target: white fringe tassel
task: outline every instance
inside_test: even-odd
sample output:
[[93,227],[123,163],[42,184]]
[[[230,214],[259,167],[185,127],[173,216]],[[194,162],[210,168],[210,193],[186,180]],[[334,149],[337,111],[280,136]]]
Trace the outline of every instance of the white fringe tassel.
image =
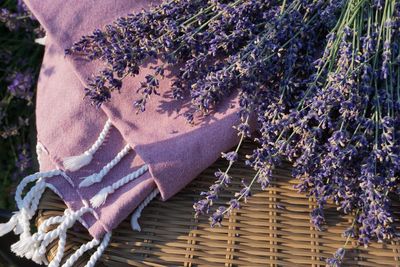
[[47,36],[45,36],[41,38],[36,38],[35,41],[35,43],[45,46],[47,38]]
[[91,198],[90,202],[94,208],[97,208],[104,204],[109,194],[111,194],[121,187],[130,182],[136,179],[142,175],[148,170],[148,166],[147,165],[143,165],[143,166],[134,172],[133,172],[128,175],[127,175],[111,185],[104,188],[100,191],[93,197]]
[[[69,209],[65,210],[64,215],[51,217],[45,220],[39,227],[37,232],[31,236],[23,237],[16,243],[11,246],[11,250],[19,256],[28,258],[39,264],[49,264],[49,267],[59,267],[63,259],[64,255],[67,237],[67,230],[71,228],[83,215],[90,212],[94,213],[93,209],[89,207],[87,202],[85,202],[85,206],[75,212]],[[106,248],[110,240],[111,233],[107,233],[101,243],[99,239],[94,239],[88,243],[84,244],[68,258],[62,267],[72,267],[83,254],[94,247],[99,246],[96,252],[91,257],[86,266],[94,266]],[[51,262],[47,262],[46,256],[47,246],[57,238],[59,239],[57,251],[55,256]],[[56,228],[48,232],[45,231],[51,226],[57,224],[59,225]]]
[[[30,237],[30,220],[34,215],[37,209],[39,201],[45,189],[46,185],[42,178],[54,177],[53,176],[59,175],[63,172],[59,170],[54,170],[46,172],[39,172],[28,176],[23,179],[17,187],[15,195],[15,200],[19,211],[15,212],[8,223],[0,224],[0,237],[8,233],[13,230],[17,234],[23,235],[23,237]],[[23,191],[28,184],[37,181],[36,185],[32,187],[30,191],[22,198]]]
[[48,178],[59,175],[63,175],[63,171],[56,169],[57,170],[53,170],[46,172],[38,172],[34,174],[30,175],[26,177],[21,181],[17,187],[15,195],[15,200],[18,207],[20,210],[23,206],[22,202],[22,193],[25,188],[29,183],[34,182],[41,178]]
[[141,228],[138,222],[139,217],[140,219],[141,213],[146,206],[159,194],[159,190],[157,189],[156,189],[152,191],[149,196],[148,195],[144,201],[138,206],[134,212],[131,217],[131,226],[133,230],[137,231],[141,231]]
[[83,177],[82,179],[83,179],[81,183],[79,185],[80,188],[85,187],[87,187],[95,183],[101,182],[104,176],[116,165],[120,162],[125,155],[129,152],[131,148],[130,145],[126,145],[117,155],[113,160],[112,160],[105,166],[103,168],[99,173],[95,173],[87,177]]
[[20,210],[16,212],[14,216],[18,217],[18,222],[15,226],[14,231],[17,234],[22,234],[25,236],[30,236],[30,220],[35,214],[39,204],[40,199],[46,187],[46,183],[41,179],[39,179],[34,187],[27,193],[22,202]]
[[80,155],[68,157],[63,160],[63,165],[66,170],[71,171],[76,171],[83,167],[87,165],[92,161],[93,157],[93,156],[103,143],[111,128],[112,124],[110,120],[107,120],[102,131],[101,132],[98,138],[92,146],[86,151]]
[[47,227],[53,224],[60,223],[55,229],[45,233],[46,227],[39,227],[38,232],[27,238],[22,238],[16,243],[11,246],[11,250],[19,256],[28,258],[39,264],[45,263],[46,247],[57,238],[59,238],[59,246],[56,255],[50,263],[49,263],[51,267],[59,266],[64,254],[64,250],[66,241],[66,234],[68,229],[72,227],[79,218],[86,213],[94,211],[89,206],[85,206],[76,211],[66,209],[63,216],[57,216],[53,219],[45,222]]
[[[86,201],[83,207],[75,212],[66,208],[64,215],[51,217],[45,220],[38,228],[37,233],[31,235],[30,221],[36,213],[41,197],[46,188],[50,185],[45,182],[45,178],[60,175],[70,183],[72,183],[71,179],[61,170],[52,170],[47,172],[39,172],[28,176],[23,179],[17,187],[15,195],[15,200],[19,210],[15,213],[8,222],[0,225],[0,236],[4,235],[13,230],[17,234],[19,234],[19,241],[11,246],[11,250],[18,256],[30,259],[39,264],[49,264],[50,267],[59,267],[63,258],[66,245],[67,234],[67,230],[73,226],[77,220],[80,220],[85,213],[92,212],[95,216],[95,212]],[[101,256],[110,241],[111,233],[107,233],[102,241],[95,239],[83,245],[74,253],[68,258],[62,267],[72,267],[79,258],[87,251],[97,246],[97,250],[91,257],[86,266],[93,267]],[[57,251],[55,256],[50,263],[47,262],[46,254],[47,246],[57,238],[59,239]],[[130,180],[135,179],[143,173],[145,168],[147,172],[147,166],[141,168],[131,175]],[[37,183],[22,197],[23,192],[27,185],[33,182]],[[117,189],[119,184],[125,184],[123,178],[113,186]],[[46,232],[48,228],[53,225],[58,225],[54,230]],[[120,159],[115,159],[114,165],[118,163]],[[125,151],[120,151],[126,153]]]

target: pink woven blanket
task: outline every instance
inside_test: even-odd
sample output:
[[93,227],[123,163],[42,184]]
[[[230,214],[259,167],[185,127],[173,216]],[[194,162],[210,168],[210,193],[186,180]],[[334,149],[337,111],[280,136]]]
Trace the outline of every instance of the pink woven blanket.
[[[89,77],[102,67],[100,62],[88,62],[65,56],[63,50],[68,48],[83,35],[103,27],[119,17],[157,3],[159,1],[97,0],[28,0],[27,4],[46,30],[46,50],[38,85],[36,118],[37,122],[39,172],[23,179],[16,192],[16,201],[19,209],[7,224],[0,225],[0,235],[12,230],[20,236],[20,240],[11,247],[17,255],[29,258],[38,263],[46,263],[45,254],[47,245],[56,238],[60,239],[57,254],[49,266],[59,266],[64,255],[66,231],[79,221],[85,226],[93,237],[92,241],[84,245],[71,256],[63,266],[71,266],[85,251],[98,247],[86,266],[93,266],[109,242],[112,231],[123,220],[132,214],[132,228],[140,230],[137,220],[141,211],[151,199],[159,194],[165,201],[175,194],[218,158],[221,151],[225,151],[232,147],[238,139],[232,127],[239,122],[237,98],[233,97],[220,106],[219,110],[194,125],[188,124],[183,116],[186,111],[186,101],[169,101],[170,87],[176,69],[172,67],[160,82],[160,97],[155,97],[150,100],[144,113],[136,114],[133,105],[139,84],[158,62],[149,63],[141,68],[139,76],[125,79],[120,95],[116,92],[110,101],[98,109],[90,105],[84,97],[85,83]],[[37,232],[31,234],[30,221],[35,213],[42,194],[46,188],[50,188],[62,198],[68,207],[63,216],[53,217],[44,222]],[[46,233],[46,227],[54,224],[58,226],[53,230]],[[23,190],[30,182],[34,186],[29,190]]]

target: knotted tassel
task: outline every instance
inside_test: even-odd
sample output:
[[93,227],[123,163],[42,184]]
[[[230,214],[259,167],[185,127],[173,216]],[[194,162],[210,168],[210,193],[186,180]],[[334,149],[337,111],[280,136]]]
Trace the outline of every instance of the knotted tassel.
[[[15,195],[15,200],[19,211],[16,212],[8,222],[0,225],[0,236],[2,236],[13,230],[18,234],[25,232],[26,235],[30,228],[29,221],[36,211],[37,205],[43,192],[45,187],[45,183],[41,181],[29,191],[26,195],[24,199],[22,199],[22,195],[23,191],[28,184],[35,181],[39,180],[41,178],[47,178],[62,174],[62,170],[53,170],[46,172],[39,172],[28,176],[23,179],[17,187]],[[36,205],[36,208],[32,209],[32,201],[35,201]]]
[[159,190],[157,189],[156,189],[152,191],[149,196],[148,195],[144,201],[138,206],[134,212],[131,217],[131,225],[132,229],[137,231],[141,231],[141,228],[138,222],[139,217],[140,219],[141,213],[146,206],[159,194]]
[[116,190],[126,184],[136,179],[142,175],[148,170],[148,167],[149,166],[145,165],[140,168],[134,172],[133,172],[128,175],[127,175],[111,185],[104,188],[100,191],[93,197],[91,198],[90,202],[94,208],[98,208],[100,206],[104,204],[109,194],[111,194]]
[[63,165],[66,170],[71,171],[76,171],[85,166],[89,164],[92,160],[94,155],[103,143],[105,140],[109,132],[112,125],[111,121],[107,120],[102,131],[101,132],[98,138],[92,146],[86,151],[80,155],[68,157],[63,160]]
[[15,227],[14,231],[16,234],[20,234],[20,240],[12,246],[12,250],[19,256],[24,256],[29,259],[34,256],[33,250],[29,250],[26,254],[20,253],[26,250],[26,248],[30,246],[32,237],[30,231],[30,221],[36,212],[39,204],[40,199],[46,187],[46,183],[42,180],[39,180],[37,184],[33,187],[25,197],[23,202],[24,207],[18,212],[17,220],[18,218],[18,223]]
[[35,261],[36,263],[41,264],[45,263],[45,258],[46,250],[47,246],[57,238],[59,238],[59,249],[57,250],[56,257],[50,262],[50,266],[54,267],[59,266],[62,258],[64,254],[64,250],[65,246],[67,230],[73,226],[77,220],[81,218],[84,214],[90,212],[94,212],[92,208],[88,207],[88,205],[85,201],[85,206],[78,210],[74,211],[67,209],[60,220],[60,216],[56,216],[56,219],[46,222],[46,226],[50,226],[52,223],[56,223],[61,222],[55,229],[46,233],[41,231],[45,231],[45,227],[39,227],[39,231],[25,240],[21,240],[11,246],[12,251],[19,256],[29,258]]
[[87,187],[95,183],[101,182],[105,175],[107,175],[110,170],[121,161],[124,156],[128,154],[131,148],[130,145],[126,145],[117,155],[116,157],[105,166],[103,168],[99,173],[95,173],[87,177],[81,178],[83,179],[81,183],[79,185],[80,188],[85,187]]
[[12,231],[16,226],[18,222],[19,216],[20,216],[19,213],[14,213],[14,214],[7,223],[0,224],[0,236],[3,236],[8,233]]
[[48,178],[59,175],[63,175],[63,171],[57,169],[45,172],[38,172],[34,174],[24,177],[17,187],[15,195],[15,200],[18,208],[21,209],[23,206],[22,201],[23,203],[22,197],[22,193],[26,186],[30,183],[36,181],[41,178]]
[[41,38],[36,38],[35,41],[35,43],[45,46],[47,38],[47,36],[45,36]]
[[37,183],[26,195],[23,200],[22,207],[15,215],[18,219],[18,222],[15,226],[14,231],[16,234],[22,235],[21,240],[29,236],[30,236],[30,221],[36,212],[42,195],[46,187],[46,183],[40,178]]

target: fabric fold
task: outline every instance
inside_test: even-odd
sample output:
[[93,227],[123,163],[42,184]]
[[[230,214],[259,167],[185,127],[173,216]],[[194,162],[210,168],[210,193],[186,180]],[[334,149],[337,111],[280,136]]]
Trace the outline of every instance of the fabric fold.
[[[49,244],[58,238],[58,248],[50,266],[59,266],[63,260],[68,230],[80,221],[94,238],[67,258],[67,266],[72,266],[82,254],[91,249],[96,249],[86,266],[93,267],[110,241],[112,230],[133,212],[131,224],[134,229],[141,230],[138,221],[140,213],[151,200],[160,193],[164,201],[178,192],[218,158],[221,152],[230,149],[239,139],[232,127],[239,123],[237,97],[233,95],[223,103],[211,114],[202,118],[193,125],[188,123],[183,115],[189,110],[189,100],[176,101],[171,99],[171,84],[175,77],[177,67],[169,67],[160,83],[159,93],[163,96],[150,98],[145,112],[137,114],[133,103],[138,96],[136,90],[144,78],[158,62],[150,62],[141,66],[139,75],[125,79],[120,93],[115,92],[110,102],[103,104],[100,109],[93,106],[83,97],[87,79],[104,67],[101,62],[90,62],[70,56],[65,56],[64,51],[82,36],[113,22],[117,18],[161,2],[141,0],[134,1],[122,0],[72,0],[67,2],[59,0],[25,0],[26,4],[46,30],[46,49],[38,84],[36,115],[40,171],[23,179],[17,190],[16,199],[19,209],[8,223],[0,225],[0,236],[12,230],[21,237],[11,248],[17,255],[31,259],[39,264],[47,263],[46,250]],[[45,188],[51,189],[63,199],[67,206],[63,215],[48,218],[32,235],[30,224]],[[24,196],[23,192],[29,183],[35,184]],[[52,230],[45,230],[52,226]]]
[[[63,60],[63,55],[56,46],[52,45],[52,39],[48,40],[39,81],[36,108],[38,140],[45,150],[42,154],[46,154],[51,163],[42,164],[43,160],[40,160],[41,171],[47,171],[55,168],[64,169],[62,159],[70,155],[78,154],[92,145],[107,120],[106,113],[92,106],[83,99],[84,94],[82,85],[69,64]],[[67,172],[74,184],[73,188],[62,179],[54,177],[48,181],[57,191],[69,207],[75,210],[81,207],[83,200],[89,200],[103,188],[117,181],[122,177],[140,168],[145,163],[134,151],[122,159],[120,163],[111,170],[104,179],[102,183],[86,188],[79,188],[79,184],[84,177],[100,170],[106,163],[110,161],[119,150],[125,146],[125,141],[118,130],[113,128],[107,136],[105,141],[94,155],[94,159],[90,164],[75,172]],[[99,239],[105,232],[110,231],[133,211],[155,187],[151,174],[146,174],[122,188],[115,194],[110,195],[105,204],[97,210],[100,221],[89,215],[85,216],[90,234]]]
[[[90,34],[95,30],[110,24],[116,19],[122,16],[125,16],[131,13],[136,13],[161,3],[161,0],[139,0],[135,1],[121,0],[103,0],[99,1],[93,0],[72,0],[67,2],[60,0],[24,0],[25,3],[45,29],[47,35],[51,36],[54,43],[63,51],[69,48],[84,35]],[[94,62],[66,56],[66,60],[70,62],[83,84],[95,73],[102,69],[104,65],[100,62]]]
[[[151,66],[142,69],[140,75],[132,79],[126,81],[120,93],[114,95],[112,101],[104,105],[103,109],[115,126],[145,162],[150,166],[150,170],[164,200],[171,197],[186,185],[202,171],[213,163],[220,156],[220,152],[229,150],[239,140],[236,132],[232,127],[240,122],[237,114],[238,104],[234,97],[224,102],[215,113],[209,115],[194,125],[187,123],[183,115],[188,110],[187,103],[179,103],[172,100],[159,97],[152,98],[149,102],[144,113],[135,114],[133,104],[135,95],[129,87],[135,88],[148,72]],[[171,93],[169,85],[173,78],[167,74],[165,79],[160,82],[160,94],[165,97]]]
[[[220,108],[213,114],[203,119],[202,123],[193,126],[186,123],[182,115],[187,111],[187,101],[175,101],[170,98],[170,84],[174,78],[174,72],[178,70],[172,67],[167,72],[164,79],[160,81],[160,93],[163,97],[155,97],[149,101],[146,111],[141,114],[135,114],[133,103],[137,96],[136,89],[147,74],[151,73],[151,67],[161,62],[147,64],[142,67],[138,76],[125,79],[120,93],[114,92],[111,102],[103,104],[102,108],[125,139],[149,165],[150,171],[159,188],[162,198],[166,200],[182,188],[204,169],[215,161],[219,156],[220,151],[225,151],[234,145],[238,140],[235,131],[230,130],[232,126],[238,123],[239,119],[236,113],[238,106],[234,97],[222,104]],[[73,1],[66,6],[64,2],[59,0],[46,4],[47,0],[28,0],[27,4],[38,18],[61,51],[68,48],[83,35],[92,33],[96,29],[100,29],[113,22],[116,18],[140,11],[162,2],[153,0],[133,1],[120,0],[114,1],[107,0],[99,1]],[[69,62],[84,86],[88,78],[102,69],[102,62],[90,62],[69,56],[64,59]]]
[[[111,121],[113,128],[105,144],[94,153],[92,162],[86,158],[78,165],[82,169],[68,173],[72,178],[79,196],[84,200],[90,201],[101,190],[138,169],[144,164],[148,165],[149,171],[139,178],[129,182],[117,190],[97,198],[95,202],[101,204],[96,210],[99,215],[99,222],[89,220],[89,230],[92,235],[98,237],[114,228],[157,187],[163,200],[167,200],[186,185],[220,156],[220,152],[228,150],[239,140],[232,127],[239,122],[237,97],[233,96],[222,104],[217,110],[194,125],[188,124],[183,115],[188,109],[188,100],[178,101],[170,99],[170,86],[177,68],[171,67],[167,72],[164,79],[160,80],[160,97],[151,98],[145,112],[137,114],[132,102],[138,97],[136,89],[152,67],[160,62],[148,63],[142,67],[138,76],[125,79],[120,93],[115,92],[110,102],[103,104],[100,109],[96,109],[88,103],[87,99],[82,100],[87,79],[103,68],[102,62],[91,62],[64,55],[64,50],[69,47],[83,35],[92,33],[95,29],[102,28],[117,18],[161,2],[160,1],[94,0],[77,1],[43,0],[27,0],[26,3],[46,30],[47,35],[45,60],[43,65],[39,90],[37,114],[38,118],[38,138],[49,151],[50,157],[56,167],[65,170],[63,160],[71,156],[81,155],[95,143],[107,120]],[[103,167],[113,161],[118,152],[127,144],[133,149],[108,170],[104,172]],[[107,175],[88,187],[80,187],[81,178],[97,174]],[[54,109],[52,115],[48,115],[50,102]]]

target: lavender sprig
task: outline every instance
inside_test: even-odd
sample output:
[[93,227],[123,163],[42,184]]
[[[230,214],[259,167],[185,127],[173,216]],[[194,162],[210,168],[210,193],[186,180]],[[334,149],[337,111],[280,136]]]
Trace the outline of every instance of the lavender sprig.
[[[219,171],[215,172],[215,176],[217,180],[211,187],[210,185],[209,191],[200,193],[206,197],[194,203],[193,207],[195,211],[195,215],[196,217],[202,214],[208,214],[209,210],[213,205],[213,201],[217,199],[220,192],[224,187],[228,187],[230,185],[232,177],[228,174],[233,165],[238,159],[238,152],[245,138],[249,134],[247,129],[244,131],[239,131],[240,139],[238,144],[235,150],[231,152],[227,153],[222,153],[222,157],[224,157],[230,162],[225,172]],[[247,126],[250,117],[247,117],[243,124]],[[238,201],[237,203],[237,207],[239,207]]]

